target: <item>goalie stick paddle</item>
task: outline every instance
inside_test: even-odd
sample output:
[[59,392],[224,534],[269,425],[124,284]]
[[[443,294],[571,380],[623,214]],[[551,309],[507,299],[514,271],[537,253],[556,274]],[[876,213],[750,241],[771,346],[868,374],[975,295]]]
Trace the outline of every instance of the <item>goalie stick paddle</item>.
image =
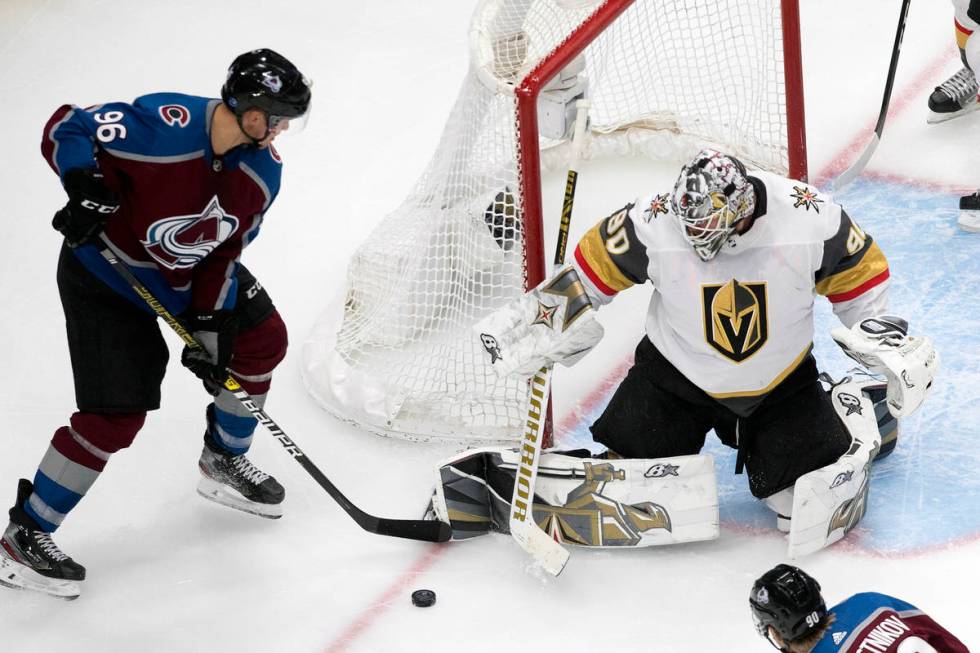
[[832,188],[834,192],[841,190],[860,175],[874,153],[881,139],[889,105],[904,33],[907,15],[911,0],[903,0],[889,68],[886,80],[885,88],[877,123],[871,140],[856,161],[832,182]]
[[[521,459],[518,466],[509,520],[510,533],[522,548],[533,557],[540,566],[556,577],[565,568],[570,552],[539,527],[533,516],[534,494],[550,394],[551,368],[546,366],[541,368],[529,381],[529,405],[525,431],[520,444]],[[564,262],[578,173],[577,169],[586,125],[589,104],[587,100],[578,100],[576,104],[577,111],[555,257],[552,275]]]
[[[230,374],[223,385],[280,443],[283,447],[354,520],[364,530],[376,534],[430,542],[444,542],[451,539],[451,526],[441,521],[391,519],[370,515],[353,504],[321,471],[305,454],[300,448],[264,411]],[[110,265],[129,285],[140,298],[177,333],[186,346],[192,349],[204,349],[201,344],[157,299],[113,253],[104,234],[102,236],[101,254]]]

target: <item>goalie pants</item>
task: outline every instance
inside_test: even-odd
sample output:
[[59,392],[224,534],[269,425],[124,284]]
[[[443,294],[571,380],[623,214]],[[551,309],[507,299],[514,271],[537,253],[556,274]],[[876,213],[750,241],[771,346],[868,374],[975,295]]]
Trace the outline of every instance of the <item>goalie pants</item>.
[[[66,246],[61,249],[57,277],[64,312],[78,411],[56,431],[34,477],[34,491],[25,504],[25,512],[37,523],[26,526],[52,532],[60,525],[65,516],[85,495],[114,453],[131,445],[145,420],[146,412],[160,407],[161,386],[169,356],[156,316],[117,293],[90,272]],[[239,266],[236,308],[240,321],[231,367],[244,388],[261,404],[270,388],[272,371],[285,355],[287,344],[286,328],[269,296],[244,266]],[[213,417],[207,425],[216,441],[232,454],[245,453],[257,421],[225,390],[214,401]]]
[[758,498],[764,498],[793,485],[800,476],[831,463],[848,451],[851,439],[817,377],[816,363],[811,354],[792,372],[746,417],[740,417],[689,381],[644,337],[637,348],[634,364],[614,394],[605,410],[591,428],[593,439],[625,458],[656,458],[698,454],[703,447],[708,433],[712,428],[725,445],[739,449],[739,459],[748,471],[750,491]]

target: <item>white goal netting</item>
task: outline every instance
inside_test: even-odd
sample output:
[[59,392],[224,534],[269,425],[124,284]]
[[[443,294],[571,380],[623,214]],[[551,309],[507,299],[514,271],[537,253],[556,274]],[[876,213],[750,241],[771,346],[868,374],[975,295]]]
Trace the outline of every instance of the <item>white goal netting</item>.
[[[754,166],[787,173],[803,154],[792,133],[803,124],[791,109],[801,91],[786,80],[787,50],[798,67],[798,40],[783,38],[783,6],[795,9],[795,0],[636,0],[482,0],[470,25],[470,68],[432,160],[409,196],[377,226],[351,259],[343,299],[327,309],[304,348],[304,378],[311,393],[329,412],[375,432],[422,440],[439,438],[472,442],[519,440],[526,413],[526,382],[498,380],[471,326],[488,312],[522,293],[529,282],[528,258],[540,257],[542,245],[526,223],[542,219],[525,211],[526,184],[540,184],[540,170],[521,170],[530,148],[541,147],[543,166],[561,167],[565,140],[560,133],[577,97],[589,98],[591,129],[583,155],[642,154],[653,158],[683,160],[705,144],[723,148]],[[558,58],[562,72],[536,96],[541,134],[526,134],[517,118],[515,87],[536,88],[535,67]],[[629,6],[574,59],[582,31],[621,6]]]

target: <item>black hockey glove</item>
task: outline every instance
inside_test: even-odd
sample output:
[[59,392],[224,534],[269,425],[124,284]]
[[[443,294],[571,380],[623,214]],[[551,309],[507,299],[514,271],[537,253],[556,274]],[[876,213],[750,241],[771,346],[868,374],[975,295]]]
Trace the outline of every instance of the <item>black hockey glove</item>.
[[184,322],[197,340],[204,345],[205,350],[187,347],[182,352],[181,363],[203,381],[205,389],[215,397],[219,394],[228,375],[228,366],[232,358],[232,352],[239,325],[239,319],[231,310],[219,310],[214,312],[196,314],[185,318]]
[[102,230],[107,219],[119,209],[119,198],[105,185],[103,175],[95,168],[73,168],[65,174],[64,187],[69,197],[68,203],[56,213],[52,221],[52,226],[64,235],[68,246],[75,247],[85,244],[96,238]]

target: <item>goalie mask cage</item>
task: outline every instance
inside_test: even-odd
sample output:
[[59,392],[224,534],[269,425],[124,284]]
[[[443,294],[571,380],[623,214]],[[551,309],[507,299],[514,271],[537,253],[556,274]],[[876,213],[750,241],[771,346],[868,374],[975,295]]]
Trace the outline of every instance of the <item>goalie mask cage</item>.
[[[542,138],[538,130],[539,111],[545,111],[544,96],[587,90],[591,123],[582,156],[637,154],[682,162],[703,146],[713,146],[735,155],[751,165],[805,180],[806,166],[798,0],[481,0],[470,26],[470,68],[432,160],[407,199],[380,223],[349,263],[345,295],[325,312],[305,346],[303,372],[309,392],[332,414],[376,433],[420,440],[447,440],[474,443],[519,441],[527,414],[527,384],[521,380],[498,380],[472,325],[483,316],[539,283],[546,275],[541,196],[541,166],[560,169],[567,142]],[[631,199],[610,197],[611,205]]]

